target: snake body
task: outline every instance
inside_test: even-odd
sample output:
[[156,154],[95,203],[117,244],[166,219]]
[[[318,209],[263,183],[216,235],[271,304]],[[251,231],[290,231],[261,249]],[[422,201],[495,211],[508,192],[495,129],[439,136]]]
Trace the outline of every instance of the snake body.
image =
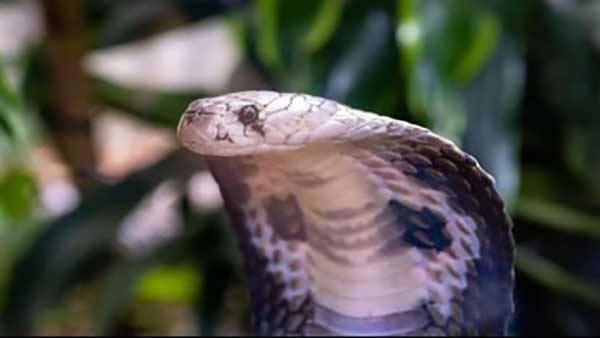
[[494,179],[480,167],[477,161],[450,142],[419,126],[351,108],[334,101],[309,95],[266,91],[246,91],[193,101],[182,115],[177,135],[184,146],[204,156],[219,186],[244,256],[251,300],[253,329],[256,335],[499,335],[504,333],[513,308],[512,294],[514,285],[512,223],[494,186]]

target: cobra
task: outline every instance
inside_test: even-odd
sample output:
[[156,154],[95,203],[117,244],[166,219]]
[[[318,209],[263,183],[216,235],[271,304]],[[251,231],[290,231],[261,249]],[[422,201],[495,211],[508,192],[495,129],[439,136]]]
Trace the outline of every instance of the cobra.
[[193,101],[182,115],[178,128],[178,136],[183,146],[204,156],[219,186],[243,253],[251,301],[253,331],[259,335],[504,335],[512,309],[514,244],[511,232],[512,225],[492,177],[483,170],[475,159],[447,140],[422,127],[352,108],[334,101],[309,95],[266,91],[246,91]]

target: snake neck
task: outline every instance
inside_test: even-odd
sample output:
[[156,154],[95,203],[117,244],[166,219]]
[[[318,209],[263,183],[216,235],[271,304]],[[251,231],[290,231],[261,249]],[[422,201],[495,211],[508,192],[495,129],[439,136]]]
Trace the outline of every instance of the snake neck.
[[[421,287],[425,275],[418,266],[419,256],[410,250],[394,249],[401,234],[394,224],[396,216],[387,206],[390,197],[366,168],[353,158],[345,146],[328,146],[280,154],[267,154],[248,158],[233,164],[237,174],[231,173],[220,180],[227,186],[238,180],[238,187],[224,194],[235,200],[232,204],[244,214],[241,237],[250,238],[245,248],[247,258],[253,256],[264,258],[263,277],[254,282],[256,291],[251,291],[251,297],[260,298],[256,293],[282,285],[278,297],[293,311],[304,306],[303,323],[298,329],[304,333],[371,334],[401,334],[417,331],[428,319],[418,310],[425,291]],[[258,320],[255,327],[257,331],[270,332],[277,326],[277,315]],[[255,317],[262,317],[257,312],[264,311],[265,300],[255,301]],[[244,173],[243,167],[252,167],[252,174]],[[258,275],[253,266],[250,275]],[[288,313],[285,318],[294,317]]]

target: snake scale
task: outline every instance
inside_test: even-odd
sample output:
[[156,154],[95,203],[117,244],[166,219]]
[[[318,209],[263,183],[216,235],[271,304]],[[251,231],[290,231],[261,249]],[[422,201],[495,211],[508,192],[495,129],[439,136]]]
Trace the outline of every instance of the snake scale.
[[178,136],[183,146],[204,156],[219,186],[244,256],[251,302],[253,331],[260,335],[504,335],[513,308],[514,268],[514,243],[511,232],[512,226],[492,177],[483,170],[475,159],[450,142],[422,127],[352,108],[334,101],[310,95],[267,91],[246,91],[193,101],[182,115],[178,128]]

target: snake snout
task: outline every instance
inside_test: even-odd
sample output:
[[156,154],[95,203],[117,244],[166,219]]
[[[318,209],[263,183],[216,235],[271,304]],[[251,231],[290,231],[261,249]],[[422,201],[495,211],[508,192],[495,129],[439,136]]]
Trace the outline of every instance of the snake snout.
[[198,109],[197,106],[186,110],[181,117],[178,127],[178,135],[181,140],[185,142],[193,141],[193,143],[204,142],[210,137],[207,134],[212,121],[215,114],[209,111],[205,111],[204,109]]

